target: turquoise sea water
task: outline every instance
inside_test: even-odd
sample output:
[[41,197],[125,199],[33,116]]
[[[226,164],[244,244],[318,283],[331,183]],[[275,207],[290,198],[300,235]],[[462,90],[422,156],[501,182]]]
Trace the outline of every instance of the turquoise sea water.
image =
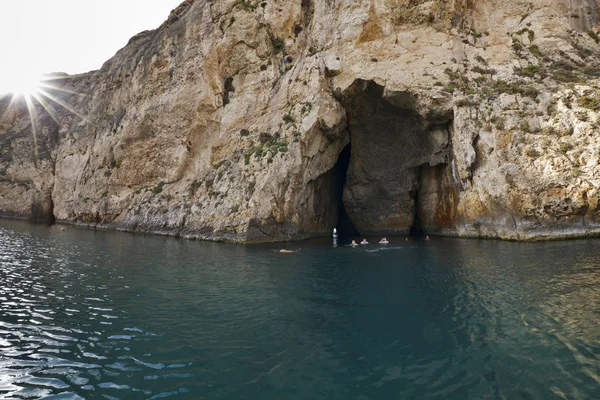
[[197,242],[113,232],[43,226],[11,221],[0,221],[0,398],[99,399],[477,399],[600,399],[600,240],[587,240],[531,244],[434,238],[430,242],[393,238],[388,246],[332,247],[329,240],[301,243],[301,254],[281,254],[273,252],[279,245],[244,246]]

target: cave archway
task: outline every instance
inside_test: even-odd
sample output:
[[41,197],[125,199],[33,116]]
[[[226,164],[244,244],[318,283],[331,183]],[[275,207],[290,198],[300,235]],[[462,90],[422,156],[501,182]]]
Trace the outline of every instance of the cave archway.
[[48,225],[52,225],[56,223],[56,218],[54,214],[54,203],[52,198],[50,194],[46,194],[45,196],[40,195],[36,195],[33,200],[31,204],[31,219],[33,222],[46,224]]
[[406,91],[392,91],[373,81],[357,80],[345,91],[337,96],[346,111],[350,144],[340,153],[336,167],[335,185],[338,214],[337,230],[346,235],[416,235],[429,234],[428,230],[436,219],[438,197],[443,191],[439,184],[440,175],[427,172],[434,167],[445,177],[451,174],[449,166],[450,150],[449,128],[452,118],[452,109],[422,116],[418,98]]

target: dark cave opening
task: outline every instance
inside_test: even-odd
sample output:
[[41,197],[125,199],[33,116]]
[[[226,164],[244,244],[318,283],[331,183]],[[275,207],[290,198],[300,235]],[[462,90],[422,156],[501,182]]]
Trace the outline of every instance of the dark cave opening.
[[412,194],[413,201],[414,205],[414,217],[412,225],[410,228],[409,235],[416,237],[421,237],[425,235],[423,227],[423,222],[421,216],[419,193],[418,187]]
[[430,109],[417,95],[408,90],[387,88],[373,80],[369,81],[359,79],[342,92],[334,94],[346,111],[347,129],[351,137],[352,157],[348,161],[350,150],[344,150],[338,160],[339,168],[347,174],[339,179],[343,181],[343,204],[340,200],[338,230],[343,233],[349,232],[344,224],[352,225],[351,232],[363,235],[400,235],[423,236],[436,232],[437,224],[443,219],[441,214],[451,209],[451,201],[444,197],[447,186],[452,180],[446,167],[436,169],[438,165],[447,165],[451,154],[450,141],[450,127],[454,112],[449,108]]
[[34,201],[31,206],[31,220],[36,223],[40,223],[50,225],[54,225],[56,222],[56,218],[54,214],[54,204],[52,198],[48,197],[43,201]]
[[351,144],[348,144],[340,153],[335,167],[334,180],[335,199],[338,211],[336,227],[339,237],[350,237],[358,235],[359,233],[349,217],[346,211],[343,201],[343,193],[347,175],[348,168],[350,164],[351,152]]
[[54,203],[52,199],[52,197],[49,202],[50,209],[48,215],[48,224],[50,225],[54,225],[56,222],[56,217],[54,213]]
[[224,106],[230,103],[230,93],[231,93],[235,92],[235,88],[233,85],[233,78],[228,76],[225,80],[224,84],[223,101],[223,106]]

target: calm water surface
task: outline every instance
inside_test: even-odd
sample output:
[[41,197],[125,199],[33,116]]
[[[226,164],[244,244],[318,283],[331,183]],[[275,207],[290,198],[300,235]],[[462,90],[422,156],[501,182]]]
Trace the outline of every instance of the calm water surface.
[[46,398],[51,399],[400,399],[596,399],[600,398],[600,240],[589,240],[535,244],[446,239],[407,242],[395,238],[389,246],[371,245],[354,249],[323,242],[302,243],[302,254],[274,254],[272,246],[238,246],[70,228],[49,227],[10,221],[0,221],[0,399]]

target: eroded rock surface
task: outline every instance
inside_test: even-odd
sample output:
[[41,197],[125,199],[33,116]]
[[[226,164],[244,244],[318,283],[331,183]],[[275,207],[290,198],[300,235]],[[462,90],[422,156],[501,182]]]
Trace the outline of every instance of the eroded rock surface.
[[420,1],[290,0],[186,0],[158,30],[140,33],[99,70],[76,76],[54,75],[44,93],[29,102],[7,96],[0,99],[0,211],[4,215],[215,240],[258,242],[299,239],[328,234],[335,225],[353,226],[361,233],[404,234],[417,231],[436,234],[528,240],[599,235],[598,199],[600,148],[599,128],[600,88],[599,2],[595,0]]

